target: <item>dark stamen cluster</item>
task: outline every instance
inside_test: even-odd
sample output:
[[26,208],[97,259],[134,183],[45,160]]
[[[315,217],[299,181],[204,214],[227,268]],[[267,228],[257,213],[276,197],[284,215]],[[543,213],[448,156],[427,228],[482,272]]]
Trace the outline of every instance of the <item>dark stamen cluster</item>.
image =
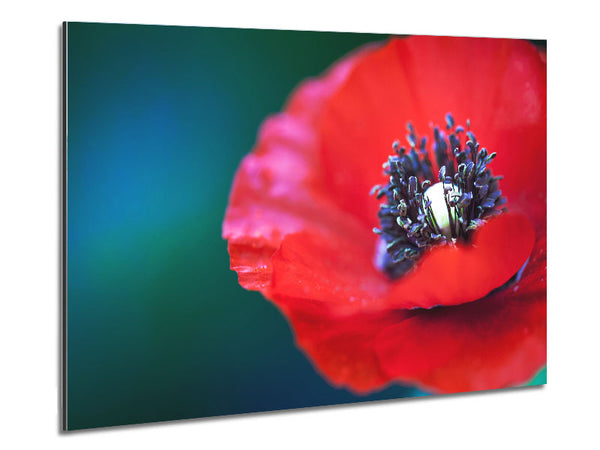
[[480,147],[467,120],[467,129],[456,125],[451,115],[447,114],[445,132],[437,127],[433,128],[433,152],[436,162],[439,182],[446,209],[442,214],[432,208],[432,199],[427,190],[434,184],[433,177],[434,169],[426,148],[427,140],[424,136],[419,140],[412,125],[407,123],[408,133],[406,139],[409,145],[408,150],[397,141],[393,144],[394,153],[383,166],[385,175],[389,177],[389,184],[375,186],[372,191],[379,198],[385,197],[386,201],[380,205],[378,215],[381,225],[373,231],[381,236],[376,260],[377,266],[392,278],[396,278],[407,272],[426,249],[434,245],[455,242],[459,240],[468,241],[473,231],[488,218],[500,212],[505,200],[501,195],[498,181],[503,177],[493,177],[487,166],[497,155]]

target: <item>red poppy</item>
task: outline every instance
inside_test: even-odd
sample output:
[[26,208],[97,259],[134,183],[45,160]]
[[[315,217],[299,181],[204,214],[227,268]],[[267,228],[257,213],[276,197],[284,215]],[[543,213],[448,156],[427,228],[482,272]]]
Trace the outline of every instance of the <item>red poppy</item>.
[[[223,237],[227,240],[232,267],[244,288],[261,292],[281,309],[293,328],[298,343],[321,373],[335,386],[344,386],[357,393],[366,393],[395,382],[414,385],[432,392],[455,392],[506,387],[526,383],[546,362],[546,62],[533,45],[521,40],[436,37],[412,37],[364,47],[336,63],[323,77],[305,82],[292,95],[284,111],[264,121],[255,148],[241,163],[234,181],[223,227]],[[458,123],[470,121],[479,141],[498,155],[491,165],[495,174],[504,175],[500,184],[507,212],[484,222],[467,242],[429,247],[410,270],[393,280],[373,264],[379,239],[372,229],[378,226],[379,202],[369,193],[372,187],[385,181],[381,166],[389,157],[392,142],[403,135],[407,121],[417,130],[429,130],[450,110]]]

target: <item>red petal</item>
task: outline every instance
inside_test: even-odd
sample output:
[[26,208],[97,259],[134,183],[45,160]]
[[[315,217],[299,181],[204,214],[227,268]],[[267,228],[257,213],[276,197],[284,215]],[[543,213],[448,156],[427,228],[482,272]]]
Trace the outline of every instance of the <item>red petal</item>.
[[368,194],[371,187],[382,182],[381,165],[390,153],[393,140],[404,137],[406,122],[412,122],[421,135],[431,136],[430,122],[443,124],[445,114],[451,111],[458,123],[464,124],[469,117],[479,142],[491,152],[497,152],[498,156],[491,166],[494,173],[505,175],[501,187],[509,200],[508,207],[528,214],[537,230],[545,220],[545,171],[546,67],[534,46],[520,40],[435,37],[412,37],[393,40],[358,63],[342,87],[328,101],[321,120],[322,145],[321,150],[325,170],[330,174],[329,182],[343,209],[352,212],[371,226],[376,226],[377,205]]
[[245,157],[237,172],[232,188],[223,226],[223,237],[228,240],[228,248],[231,258],[231,268],[238,273],[240,284],[246,288],[264,291],[269,285],[271,274],[270,258],[286,234],[308,229],[327,234],[329,229],[345,228],[352,235],[356,220],[337,208],[329,196],[322,181],[322,173],[318,168],[315,125],[325,100],[337,89],[353,66],[372,47],[365,47],[337,64],[324,78],[304,83],[291,98],[286,111],[268,119],[261,128],[256,146],[251,154]]
[[536,247],[535,255],[527,273],[518,285],[495,293],[479,301],[459,306],[416,311],[414,316],[384,330],[376,339],[375,349],[382,368],[390,379],[418,385],[438,392],[456,392],[507,387],[525,383],[542,367],[546,360],[546,294],[545,271],[545,241],[540,241]]
[[545,240],[540,240],[536,247],[519,283],[479,301],[458,306],[412,311],[389,311],[378,313],[360,313],[348,316],[333,316],[316,307],[307,307],[298,299],[283,299],[285,313],[294,328],[298,344],[307,354],[319,370],[336,386],[344,386],[359,394],[380,388],[393,381],[417,385],[423,389],[436,392],[457,392],[507,387],[526,383],[546,362],[546,256]]
[[506,213],[493,219],[476,231],[472,243],[468,245],[444,246],[435,247],[418,262],[415,269],[398,280],[389,295],[388,303],[389,307],[414,308],[430,308],[441,305],[447,306],[456,305],[476,300],[485,296],[492,290],[507,282],[523,265],[529,257],[535,241],[535,235],[527,218],[521,215]]
[[467,246],[438,246],[422,257],[415,270],[393,283],[374,268],[372,239],[368,236],[352,238],[342,235],[321,235],[307,231],[286,236],[282,242],[280,249],[272,256],[272,276],[271,293],[277,303],[279,297],[291,297],[305,304],[322,303],[339,314],[347,314],[360,311],[379,311],[385,309],[431,308],[440,305],[456,305],[477,300],[508,281],[523,265],[529,256],[534,243],[534,233],[524,215],[503,214],[483,226],[476,232],[472,244]]
[[[375,337],[383,328],[398,323],[407,313],[400,311],[351,316],[340,320],[319,311],[309,311],[305,308],[299,309],[285,308],[284,312],[293,327],[296,337],[297,345],[303,350],[329,382],[338,387],[346,387],[357,393],[366,393],[382,387],[390,381],[388,375],[381,370],[374,348]],[[298,304],[292,298],[285,303]]]
[[292,306],[296,309],[312,308],[316,302],[326,309],[327,313],[348,314],[360,311],[379,310],[386,308],[385,300],[390,284],[388,279],[374,267],[372,261],[375,242],[370,237],[368,230],[361,238],[350,239],[344,235],[326,235],[304,232],[289,235],[284,238],[279,249],[272,257],[272,281],[269,296],[280,305],[291,297],[297,304]]

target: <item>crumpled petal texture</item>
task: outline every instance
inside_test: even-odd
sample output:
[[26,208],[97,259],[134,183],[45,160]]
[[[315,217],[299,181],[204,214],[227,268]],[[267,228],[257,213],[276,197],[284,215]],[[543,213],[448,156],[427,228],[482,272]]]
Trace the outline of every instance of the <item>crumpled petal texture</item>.
[[[294,330],[298,345],[332,384],[365,394],[393,382],[408,383],[433,392],[455,392],[515,386],[529,380],[546,361],[546,63],[531,43],[515,40],[435,37],[412,37],[364,47],[338,62],[322,77],[306,81],[292,95],[284,111],[265,120],[253,150],[242,162],[233,183],[222,234],[227,241],[232,265],[245,289],[258,290],[280,307]],[[383,182],[381,164],[391,152],[391,143],[404,135],[406,122],[411,121],[419,134],[430,136],[432,119],[438,124],[449,110],[462,125],[468,117],[481,145],[498,154],[491,166],[494,173],[504,175],[501,185],[510,212],[490,221],[477,231],[471,245],[441,246],[426,253],[414,270],[393,283],[373,266],[378,202],[368,193],[373,185]],[[519,280],[504,285],[527,262]]]

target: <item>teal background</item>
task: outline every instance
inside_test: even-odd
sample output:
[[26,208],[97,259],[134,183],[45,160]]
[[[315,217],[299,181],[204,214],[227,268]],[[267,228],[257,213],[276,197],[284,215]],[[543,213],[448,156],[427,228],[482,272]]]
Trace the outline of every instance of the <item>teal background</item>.
[[364,43],[385,39],[381,35],[69,23],[67,37],[67,262],[67,429],[75,429],[423,395],[417,390],[396,386],[370,396],[355,396],[346,390],[333,388],[317,374],[303,354],[294,346],[293,336],[284,317],[258,293],[241,289],[235,273],[230,271],[226,244],[221,238],[221,226],[233,176],[241,158],[251,150],[261,123],[269,114],[279,111],[293,88],[306,77],[318,75],[340,57]]

